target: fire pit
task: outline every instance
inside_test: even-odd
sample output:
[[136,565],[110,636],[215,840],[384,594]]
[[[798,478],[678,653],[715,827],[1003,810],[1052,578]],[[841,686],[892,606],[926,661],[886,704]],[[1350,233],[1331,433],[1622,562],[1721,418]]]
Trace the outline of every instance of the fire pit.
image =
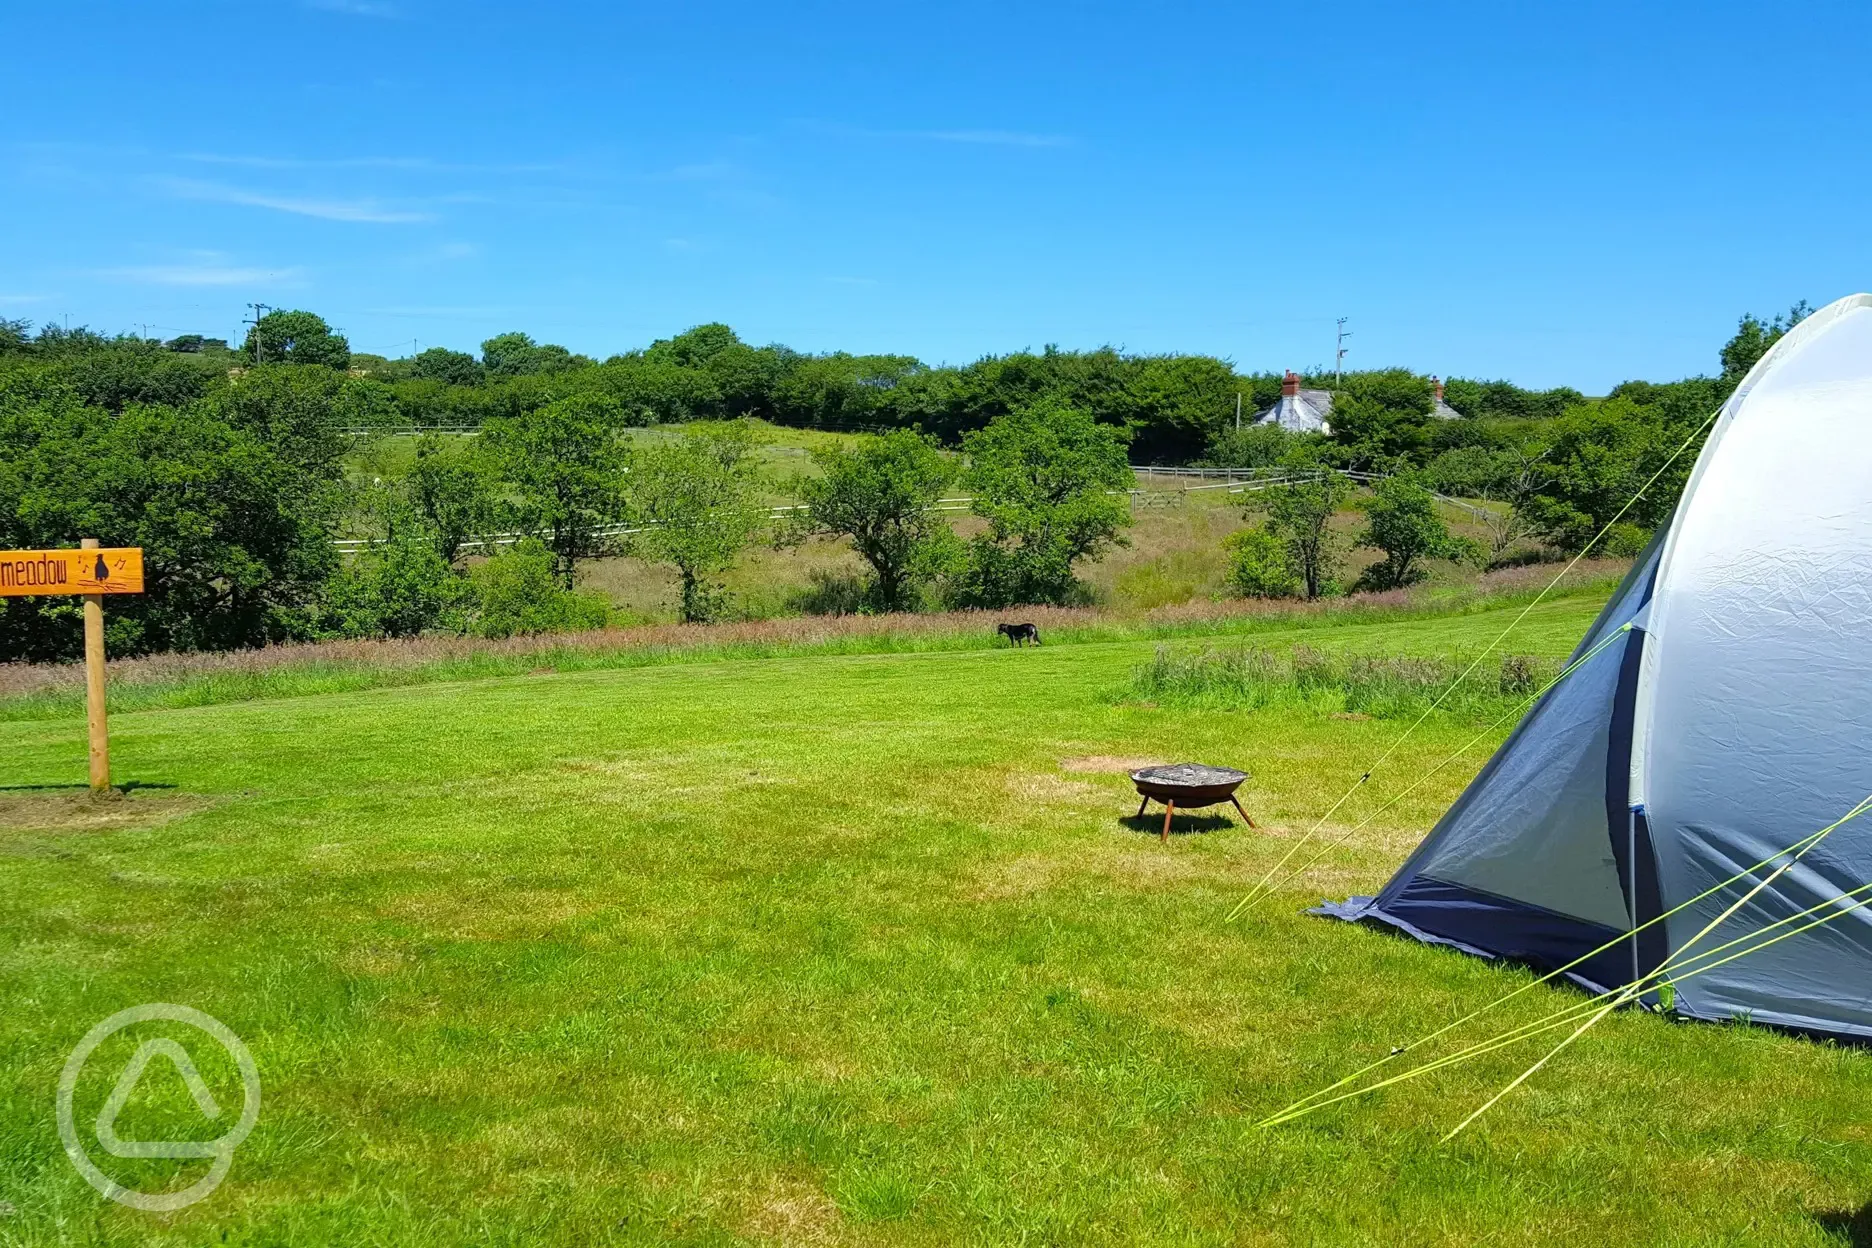
[[1130,774],[1142,798],[1137,817],[1141,818],[1152,798],[1162,802],[1167,808],[1160,839],[1167,841],[1172,818],[1179,804],[1189,810],[1227,802],[1232,804],[1250,828],[1257,827],[1234,796],[1235,790],[1248,778],[1247,773],[1236,769],[1191,763],[1146,767]]

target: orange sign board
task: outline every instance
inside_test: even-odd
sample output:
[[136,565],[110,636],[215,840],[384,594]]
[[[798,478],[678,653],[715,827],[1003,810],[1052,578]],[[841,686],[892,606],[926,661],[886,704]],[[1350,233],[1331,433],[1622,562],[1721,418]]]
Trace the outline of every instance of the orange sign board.
[[26,551],[0,551],[0,596],[133,593],[144,592],[143,552],[141,548],[105,548]]

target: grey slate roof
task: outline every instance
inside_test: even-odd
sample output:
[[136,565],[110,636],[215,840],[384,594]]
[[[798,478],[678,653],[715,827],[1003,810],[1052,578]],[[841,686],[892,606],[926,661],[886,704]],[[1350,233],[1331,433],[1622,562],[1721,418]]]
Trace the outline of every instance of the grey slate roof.
[[1301,389],[1296,396],[1282,395],[1274,406],[1258,414],[1254,423],[1272,423],[1291,432],[1307,432],[1330,433],[1329,419],[1333,403],[1332,391],[1316,389]]

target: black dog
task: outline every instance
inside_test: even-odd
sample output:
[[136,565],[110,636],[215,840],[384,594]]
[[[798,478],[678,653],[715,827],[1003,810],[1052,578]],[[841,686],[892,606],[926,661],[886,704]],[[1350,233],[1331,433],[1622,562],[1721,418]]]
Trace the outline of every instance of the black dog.
[[1035,625],[1031,623],[1012,624],[1004,623],[999,625],[997,631],[1008,638],[1011,644],[1018,646],[1029,640],[1037,646],[1041,644],[1041,638]]

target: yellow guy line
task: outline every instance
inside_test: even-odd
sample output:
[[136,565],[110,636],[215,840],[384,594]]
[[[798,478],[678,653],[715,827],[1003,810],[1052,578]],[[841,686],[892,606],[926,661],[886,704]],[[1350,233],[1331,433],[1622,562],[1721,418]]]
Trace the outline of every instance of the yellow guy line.
[[[1391,1080],[1326,1100],[1320,1100],[1397,1058],[1436,1040],[1513,999],[1560,976],[1604,952],[1632,939],[1640,932],[1665,921],[1787,855],[1804,853],[1840,826],[1872,807],[1872,794],[1838,820],[1724,880],[1600,946],[1481,1007],[1314,1092],[1264,1120],[1261,1125],[1270,1126],[1316,1108],[1386,1086]],[[1673,957],[1653,974],[1668,973]]]
[[[1443,1139],[1447,1142],[1534,1073],[1550,1059],[1615,1009],[1645,990],[1642,986],[1647,977],[1642,977],[1626,988],[1618,998],[1597,1012],[1564,1040],[1466,1118]],[[1676,956],[1682,957],[1713,930],[1789,870],[1823,838],[1816,838],[1762,879],[1686,941]],[[1828,834],[1852,817],[1856,817],[1872,804],[1872,795],[1868,795],[1847,814],[1824,831]]]
[[1628,633],[1633,625],[1628,623],[1610,633],[1589,651],[1564,669],[1545,685],[1519,703],[1368,816],[1360,823],[1326,844],[1306,862],[1262,891],[1251,894],[1244,904],[1250,906],[1301,876],[1335,848],[1358,833],[1430,780],[1444,768],[1465,755],[1476,745],[1492,736],[1502,724],[1521,715],[1526,709],[1591,659]]
[[1267,873],[1251,892],[1230,911],[1223,922],[1233,922],[1262,895],[1266,884],[1304,847],[1332,816],[1453,692],[1507,637],[1586,556],[1721,413],[1720,406],[1700,424],[1607,523],[1436,699],[1363,773],[1309,830]]
[[1601,992],[1584,1001],[1573,1003],[1543,1018],[1520,1025],[1491,1038],[1410,1069],[1386,1080],[1321,1101],[1308,1098],[1256,1123],[1262,1128],[1284,1124],[1326,1107],[1478,1057],[1566,1025],[1598,1009],[1603,1002],[1636,987],[1639,996],[1667,980],[1676,984],[1841,916],[1872,901],[1869,895],[1845,910],[1743,950],[1719,961],[1708,961],[1724,951],[1766,935],[1773,930],[1862,894],[1872,893],[1872,882],[1848,891],[1699,954],[1682,964],[1672,960],[1630,984]]

